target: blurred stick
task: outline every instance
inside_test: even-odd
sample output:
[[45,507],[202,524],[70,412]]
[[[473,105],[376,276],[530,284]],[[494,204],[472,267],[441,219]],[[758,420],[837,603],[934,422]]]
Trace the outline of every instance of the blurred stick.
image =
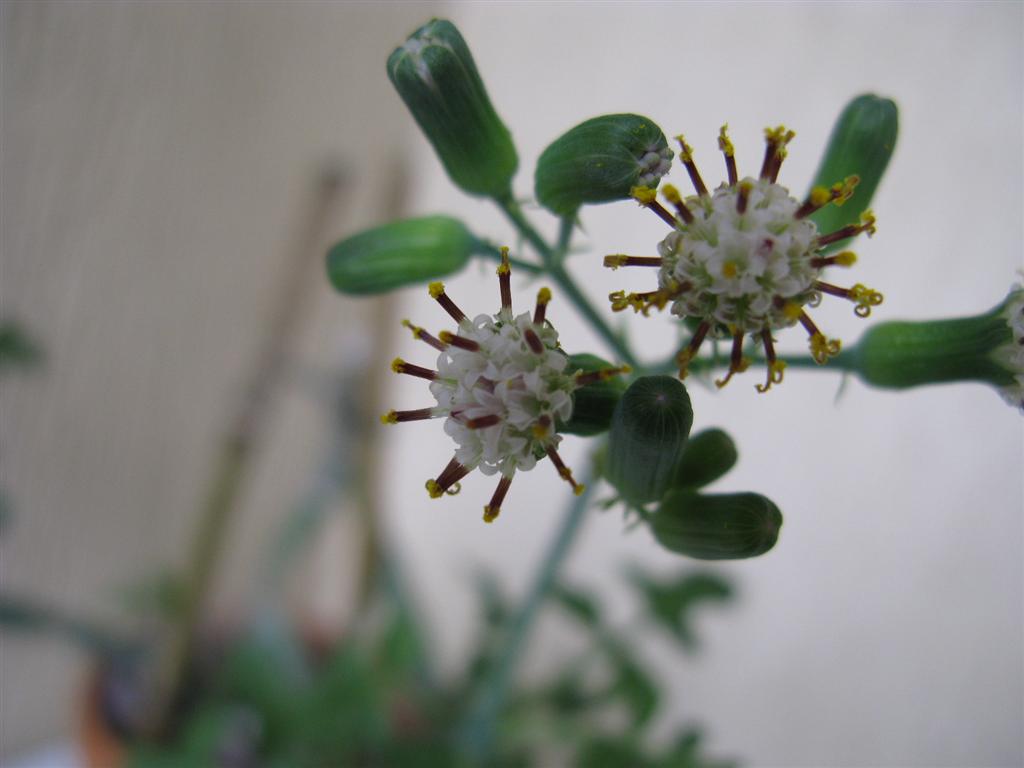
[[345,186],[343,173],[332,166],[320,172],[296,240],[286,259],[286,269],[265,336],[249,381],[248,390],[228,431],[214,467],[207,493],[201,507],[199,524],[190,551],[182,613],[158,662],[152,710],[147,718],[150,725],[148,736],[159,736],[166,732],[175,704],[182,694],[199,622],[204,612],[224,543],[238,500],[243,480],[266,419],[268,400],[280,378],[287,351],[293,339],[300,316],[308,277]]

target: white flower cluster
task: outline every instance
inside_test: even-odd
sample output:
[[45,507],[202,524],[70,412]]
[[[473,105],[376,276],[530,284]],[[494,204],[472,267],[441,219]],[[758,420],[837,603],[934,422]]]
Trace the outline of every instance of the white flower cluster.
[[[779,328],[795,325],[798,317],[784,312],[778,298],[790,300],[799,305],[816,303],[819,297],[813,287],[821,272],[821,266],[812,266],[818,229],[808,218],[794,218],[801,202],[791,197],[787,188],[766,179],[755,180],[748,178],[735,185],[722,184],[711,196],[693,196],[685,201],[695,219],[669,234],[658,246],[662,262],[659,272],[659,288],[670,295],[677,295],[671,306],[672,313],[681,317],[713,318],[721,324],[746,332],[759,332],[764,327]],[[737,201],[741,186],[750,192],[744,212],[739,213]],[[680,285],[691,286],[681,293],[677,290]]]
[[1011,292],[1004,305],[1002,314],[1012,335],[1011,341],[995,350],[996,358],[1014,378],[1014,382],[1001,388],[1000,393],[1009,404],[1024,410],[1024,286],[1017,285]]
[[[531,470],[549,446],[557,446],[561,438],[555,434],[555,421],[568,421],[572,412],[572,393],[577,387],[574,376],[566,372],[567,357],[558,347],[558,333],[548,324],[534,324],[528,312],[514,317],[504,310],[493,316],[483,314],[459,324],[459,335],[479,345],[476,351],[451,345],[438,355],[438,378],[429,385],[437,403],[436,414],[446,416],[444,431],[458,443],[455,459],[468,469],[478,467],[486,476],[499,472],[509,478],[518,470]],[[475,428],[467,426],[468,421],[498,417],[493,425]],[[530,348],[527,331],[544,346],[539,353]]]

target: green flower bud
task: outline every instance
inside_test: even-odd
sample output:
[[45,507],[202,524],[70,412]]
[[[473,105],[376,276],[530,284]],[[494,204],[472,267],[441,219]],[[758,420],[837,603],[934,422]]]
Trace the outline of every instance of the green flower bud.
[[672,482],[674,488],[698,488],[709,484],[726,474],[735,464],[739,456],[735,443],[725,431],[716,428],[703,431],[688,440],[676,465]]
[[[817,187],[827,188],[852,176],[858,177],[854,195],[842,205],[828,205],[819,209],[810,217],[817,225],[819,231],[825,233],[834,232],[845,226],[858,223],[863,212],[867,210],[895,148],[898,131],[898,108],[892,100],[866,94],[853,99],[842,112],[835,125],[812,188]],[[826,253],[842,246],[841,241],[825,247]]]
[[1015,287],[1003,302],[987,313],[972,317],[920,322],[885,322],[872,327],[847,355],[846,365],[867,383],[878,387],[901,389],[917,386],[960,381],[977,381],[994,385],[1010,404],[1024,409],[1024,288]]
[[582,204],[602,203],[629,198],[633,187],[656,188],[660,179],[670,170],[673,154],[661,129],[651,119],[631,114],[615,114],[590,119],[571,129],[545,149],[538,161],[535,176],[535,196],[541,204],[558,216],[572,216]]
[[415,31],[403,45],[393,52],[387,62],[388,76],[423,132],[431,143],[452,181],[468,194],[507,199],[511,194],[511,181],[517,169],[518,158],[508,130],[494,111],[469,49],[456,27],[450,21],[434,19]]
[[[590,436],[602,433],[609,428],[616,405],[626,388],[626,384],[620,376],[599,379],[576,390],[573,394],[574,405],[571,418],[568,422],[558,425],[558,433]],[[589,373],[614,369],[612,364],[594,355],[584,353],[570,356],[565,371]]]
[[616,407],[612,419],[606,477],[627,501],[637,504],[658,500],[669,486],[675,465],[692,426],[693,414],[689,396],[681,382],[669,376],[648,376],[636,380],[623,394]]
[[660,544],[671,551],[698,559],[709,560],[750,558],[766,553],[775,545],[782,522],[781,512],[775,504],[761,494],[749,493],[702,495],[692,491],[674,489],[667,494],[658,509],[649,520],[653,534]]
[[427,281],[460,270],[477,248],[477,241],[460,221],[446,216],[432,216],[398,221],[358,233],[334,245],[327,253],[327,272],[332,283],[339,292],[358,295],[381,293],[406,285]]

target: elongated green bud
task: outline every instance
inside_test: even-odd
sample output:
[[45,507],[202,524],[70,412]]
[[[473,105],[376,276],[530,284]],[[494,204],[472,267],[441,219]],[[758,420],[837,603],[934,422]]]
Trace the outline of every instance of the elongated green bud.
[[782,523],[782,514],[776,505],[764,496],[754,493],[706,495],[684,490],[672,490],[665,497],[658,509],[649,520],[654,536],[662,546],[674,552],[702,560],[717,560],[750,558],[766,553],[775,545]]
[[393,52],[387,62],[388,76],[423,132],[432,145],[453,182],[469,194],[499,198],[510,197],[511,181],[517,169],[518,158],[509,132],[494,110],[468,47],[455,26],[447,20],[434,19],[415,31],[405,43]]
[[636,380],[621,397],[614,411],[610,433],[607,478],[628,502],[644,503],[660,499],[670,484],[675,465],[692,426],[693,414],[689,396],[681,382],[669,376],[648,376]]
[[847,365],[866,383],[879,387],[900,389],[924,385],[963,381],[978,381],[995,386],[1010,404],[1024,409],[1024,288],[1015,287],[1003,302],[989,312],[979,316],[923,322],[885,322],[872,327],[849,353]]
[[735,464],[738,458],[737,448],[731,437],[723,430],[715,428],[702,431],[688,440],[676,465],[672,482],[673,488],[698,488],[711,483],[727,473]]
[[334,245],[327,253],[327,272],[332,283],[339,292],[360,295],[381,293],[399,287],[435,279],[461,269],[474,252],[477,242],[460,221],[446,216],[432,216],[398,221],[358,233]]
[[535,174],[535,196],[541,204],[559,216],[572,216],[582,204],[602,203],[629,198],[631,189],[638,186],[656,188],[661,177],[669,171],[673,154],[661,129],[650,119],[632,114],[616,114],[597,117],[586,121],[568,131],[547,147],[539,159]]
[[[826,234],[836,231],[847,225],[858,224],[862,213],[867,210],[894,151],[898,133],[898,108],[892,100],[866,94],[853,99],[842,112],[836,123],[812,187],[828,188],[855,175],[858,179],[853,196],[842,205],[826,205],[811,216],[821,233]],[[841,241],[824,248],[827,253],[844,245]]]
[[[571,418],[568,422],[558,425],[558,432],[583,436],[591,436],[607,431],[610,425],[615,408],[626,387],[626,383],[620,375],[598,379],[579,388],[573,394],[574,405]],[[584,353],[570,356],[565,371],[586,373],[613,370],[612,364],[594,355]]]

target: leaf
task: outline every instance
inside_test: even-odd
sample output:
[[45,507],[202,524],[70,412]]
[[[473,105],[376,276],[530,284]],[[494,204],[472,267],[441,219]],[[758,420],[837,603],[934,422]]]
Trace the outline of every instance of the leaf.
[[667,581],[659,581],[635,567],[630,569],[628,574],[630,581],[642,596],[648,615],[660,626],[671,634],[685,651],[694,652],[698,646],[696,634],[692,625],[695,618],[694,613],[707,603],[722,603],[730,601],[733,596],[733,590],[728,581],[711,572],[687,572]]
[[37,365],[42,359],[42,352],[36,342],[28,336],[24,329],[12,321],[1,321],[0,326],[0,373],[19,367],[28,368]]
[[601,615],[599,603],[593,596],[585,592],[571,588],[564,584],[559,584],[552,587],[551,598],[565,611],[582,624],[590,628],[595,628],[599,626],[601,621]]

